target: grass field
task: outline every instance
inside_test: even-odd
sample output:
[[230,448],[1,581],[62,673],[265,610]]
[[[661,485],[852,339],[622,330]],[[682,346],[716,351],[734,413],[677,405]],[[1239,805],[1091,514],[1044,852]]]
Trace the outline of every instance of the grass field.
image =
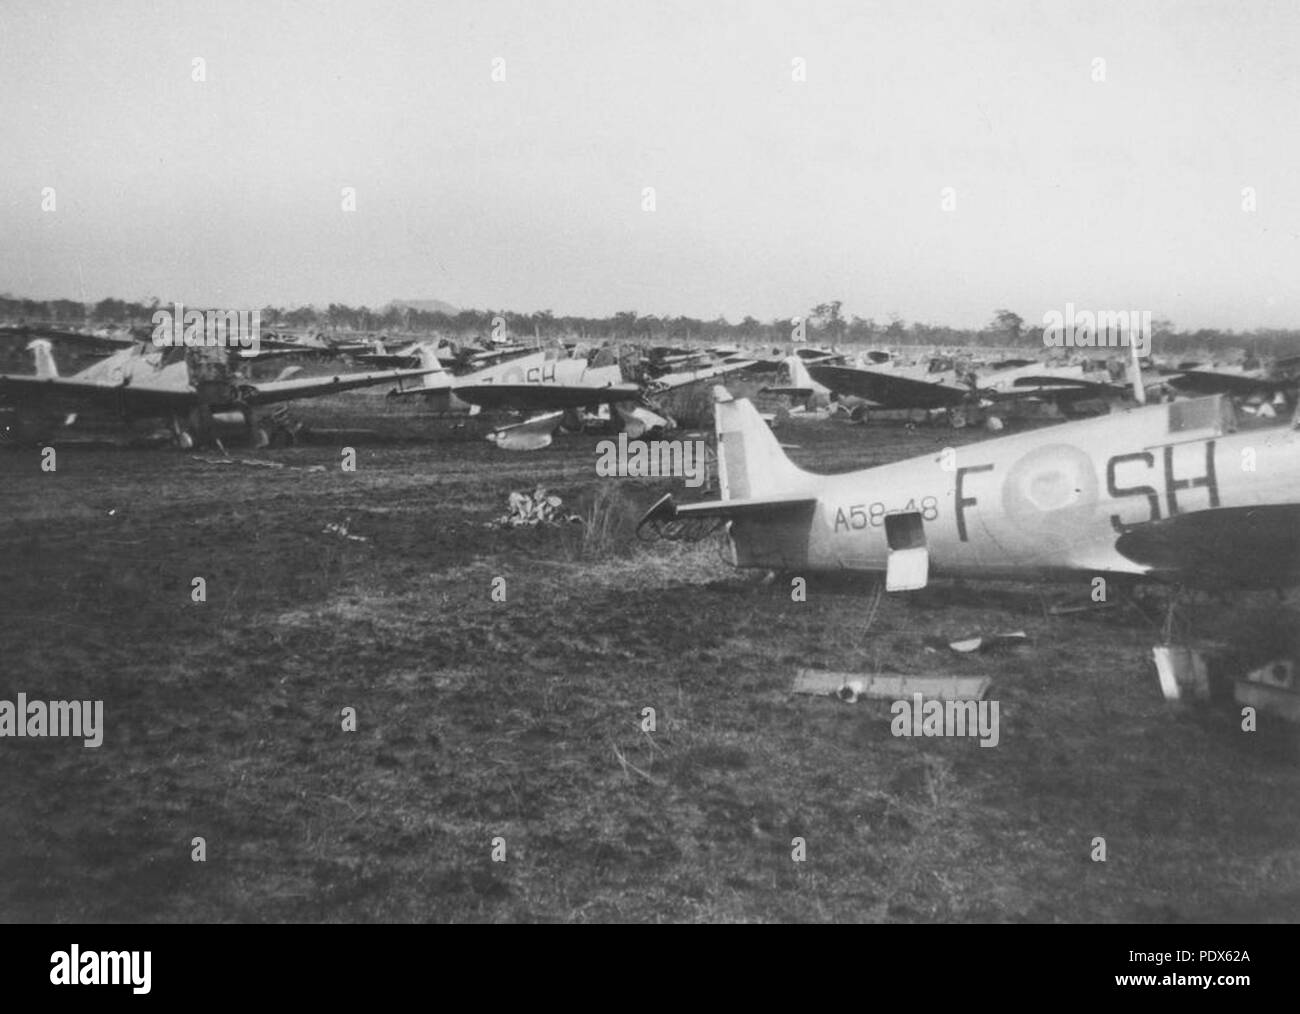
[[[1087,596],[1081,587],[939,584],[919,595],[874,600],[871,581],[809,581],[807,602],[792,602],[788,580],[765,582],[726,566],[716,544],[639,544],[633,524],[670,481],[597,479],[593,436],[559,437],[549,450],[517,456],[427,423],[374,398],[336,398],[301,412],[316,424],[375,432],[285,450],[231,453],[285,467],[259,467],[210,454],[59,444],[56,473],[42,473],[36,450],[0,453],[0,699],[103,699],[106,729],[100,749],[58,739],[1,739],[0,917],[7,921],[1293,921],[1300,917],[1300,764],[1288,730],[1241,733],[1232,715],[1179,711],[1162,701],[1149,655],[1159,631],[1135,609],[1052,618],[1044,597]],[[1001,743],[892,737],[887,704],[792,697],[789,684],[797,667],[990,676],[1001,711]],[[786,428],[796,462],[839,471],[981,437],[979,433],[821,423]],[[602,527],[489,528],[512,492],[541,482]],[[1260,617],[1294,623],[1294,610],[1262,596],[1197,606],[1203,631],[1222,634]],[[1030,642],[1005,654],[966,656],[927,650],[924,638],[1024,628]],[[339,443],[356,446],[357,471],[341,471]],[[1107,862],[1090,861],[1094,836],[1106,837]],[[191,602],[192,578],[206,579],[206,603]],[[206,862],[191,861],[193,837],[206,839]],[[806,839],[807,862],[791,861],[794,837]],[[492,601],[493,579],[505,578],[506,602]],[[346,707],[356,708],[357,731],[341,729]],[[493,839],[504,838],[506,861],[492,862]],[[646,707],[655,708],[656,732],[640,728]],[[359,542],[323,530],[343,521]]]

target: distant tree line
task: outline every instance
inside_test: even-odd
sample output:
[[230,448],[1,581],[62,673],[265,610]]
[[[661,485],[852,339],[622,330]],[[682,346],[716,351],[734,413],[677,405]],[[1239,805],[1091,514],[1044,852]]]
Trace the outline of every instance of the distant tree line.
[[[622,311],[607,317],[559,316],[549,309],[528,313],[499,310],[465,310],[453,313],[419,310],[395,302],[379,308],[332,303],[325,307],[261,307],[262,329],[440,335],[467,341],[501,332],[518,337],[573,338],[668,345],[695,340],[786,345],[800,332],[809,344],[885,346],[1023,347],[1027,352],[1043,348],[1042,328],[1007,309],[998,309],[984,328],[957,328],[892,317],[886,322],[843,313],[841,300],[815,305],[806,315],[763,322],[749,315],[734,324],[721,317],[712,320]],[[156,309],[172,306],[156,298],[144,303],[108,298],[92,304],[65,299],[37,300],[16,298],[0,294],[0,322],[73,328],[113,326],[147,328]],[[1152,322],[1155,352],[1169,355],[1216,345],[1239,347],[1260,356],[1300,355],[1300,329],[1238,331],[1209,329],[1174,330],[1170,321],[1157,319]]]

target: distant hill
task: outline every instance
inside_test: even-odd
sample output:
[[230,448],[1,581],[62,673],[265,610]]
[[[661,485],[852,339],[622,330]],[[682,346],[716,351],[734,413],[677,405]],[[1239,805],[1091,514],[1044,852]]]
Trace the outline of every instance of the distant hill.
[[440,313],[453,316],[461,312],[459,308],[440,300],[432,299],[415,299],[411,300],[395,299],[388,305],[398,307],[403,307],[422,312]]

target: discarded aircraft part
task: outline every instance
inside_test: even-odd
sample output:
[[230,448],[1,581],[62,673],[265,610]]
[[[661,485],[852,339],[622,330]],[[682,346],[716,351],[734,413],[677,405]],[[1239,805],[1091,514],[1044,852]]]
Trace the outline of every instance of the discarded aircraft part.
[[836,696],[850,704],[860,698],[891,701],[905,699],[919,692],[925,699],[982,701],[993,681],[988,677],[956,676],[920,676],[901,674],[865,674],[801,668],[797,670],[791,692],[796,694]]
[[1026,632],[1021,631],[974,636],[952,640],[938,638],[925,638],[925,644],[931,648],[940,648],[945,647],[956,652],[966,654],[1020,646],[1028,641]]
[[1254,670],[1247,674],[1244,679],[1251,682],[1287,690],[1297,690],[1295,661],[1288,659],[1280,659],[1269,664]]
[[322,534],[332,534],[351,541],[364,542],[368,541],[368,537],[350,534],[349,530],[352,518],[348,517],[342,523],[327,523],[322,530]]
[[531,451],[545,448],[552,443],[555,431],[561,424],[564,414],[564,410],[558,410],[511,425],[499,428],[486,435],[486,439],[505,450],[522,451]]
[[1162,692],[1166,700],[1208,700],[1210,694],[1208,668],[1204,653],[1187,645],[1158,645],[1152,649]]
[[617,403],[613,407],[629,440],[636,440],[642,437],[674,428],[675,424],[672,419],[645,406]]
[[1261,711],[1277,715],[1291,722],[1300,722],[1300,693],[1242,680],[1234,683],[1234,698],[1239,705],[1254,707]]
[[1282,659],[1257,669],[1234,681],[1233,696],[1236,704],[1254,707],[1260,711],[1273,714],[1292,722],[1300,722],[1300,693],[1297,686],[1295,661],[1291,659]]

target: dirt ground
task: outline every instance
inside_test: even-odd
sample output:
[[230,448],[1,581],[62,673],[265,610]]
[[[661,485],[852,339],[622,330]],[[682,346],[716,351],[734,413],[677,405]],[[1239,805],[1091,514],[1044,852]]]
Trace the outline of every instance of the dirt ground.
[[[66,739],[1,739],[0,919],[7,921],[964,921],[1294,921],[1300,917],[1300,762],[1289,728],[1243,733],[1232,713],[1183,711],[1162,701],[1151,658],[1160,617],[1125,607],[1079,616],[1049,616],[1046,601],[1086,601],[1088,587],[938,584],[921,594],[875,600],[872,581],[809,580],[807,602],[792,602],[789,583],[732,571],[714,539],[694,545],[637,542],[634,522],[671,480],[598,478],[594,436],[563,436],[543,452],[515,455],[375,398],[344,396],[303,410],[321,441],[289,449],[221,454],[56,442],[57,471],[42,472],[37,449],[0,452],[0,698],[103,700],[105,739],[97,750]],[[791,696],[794,671],[799,668],[990,676],[1000,708],[1001,740],[894,738],[887,704]],[[822,422],[783,429],[798,464],[834,472],[980,438],[980,433]],[[594,524],[505,530],[489,526],[511,493],[541,483]],[[1255,595],[1196,607],[1205,634],[1239,630],[1254,617],[1293,623],[1291,606]],[[926,648],[925,637],[1024,629],[1028,643],[1002,653],[965,656]],[[356,472],[341,470],[342,446],[356,448]],[[206,602],[191,601],[193,578],[205,578]],[[655,708],[656,732],[642,732],[642,709]],[[792,862],[792,839],[805,839],[806,862]],[[1106,862],[1091,861],[1096,836],[1106,838]],[[192,862],[193,838],[205,839],[206,862]],[[344,731],[343,708],[356,709],[356,732]],[[505,578],[506,602],[492,599],[495,578]]]

